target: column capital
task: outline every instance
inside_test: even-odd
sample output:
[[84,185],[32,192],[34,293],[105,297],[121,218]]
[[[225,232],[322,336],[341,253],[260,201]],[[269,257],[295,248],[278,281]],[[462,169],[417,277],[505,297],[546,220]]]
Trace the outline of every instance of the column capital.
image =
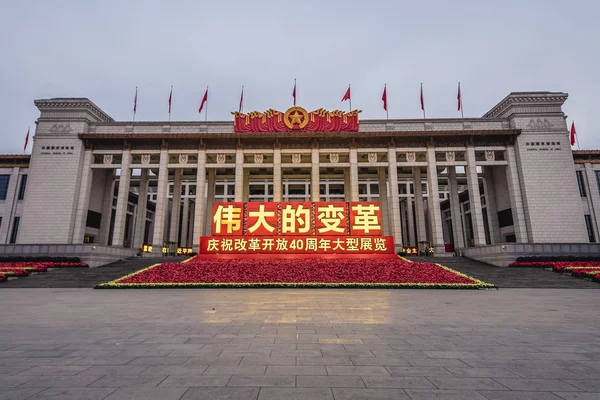
[[164,139],[161,140],[161,145],[160,147],[161,151],[167,151],[169,149],[168,145],[168,141]]

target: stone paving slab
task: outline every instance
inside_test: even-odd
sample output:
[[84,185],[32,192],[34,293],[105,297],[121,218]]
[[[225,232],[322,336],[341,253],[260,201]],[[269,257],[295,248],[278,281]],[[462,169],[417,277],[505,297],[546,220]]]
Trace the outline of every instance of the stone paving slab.
[[473,399],[492,400],[599,399],[600,393],[600,298],[595,290],[543,289],[483,291],[315,290],[172,290],[100,291],[88,289],[13,289],[0,292],[0,399],[285,399]]

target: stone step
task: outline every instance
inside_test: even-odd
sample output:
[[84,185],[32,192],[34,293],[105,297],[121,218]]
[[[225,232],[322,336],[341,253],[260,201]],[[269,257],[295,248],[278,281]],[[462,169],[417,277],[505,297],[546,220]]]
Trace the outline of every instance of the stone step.
[[431,262],[438,263],[460,272],[488,283],[494,284],[501,288],[575,288],[600,289],[600,284],[598,283],[564,274],[554,272],[536,268],[523,268],[497,267],[474,260],[463,257],[413,257],[409,260],[424,262]]

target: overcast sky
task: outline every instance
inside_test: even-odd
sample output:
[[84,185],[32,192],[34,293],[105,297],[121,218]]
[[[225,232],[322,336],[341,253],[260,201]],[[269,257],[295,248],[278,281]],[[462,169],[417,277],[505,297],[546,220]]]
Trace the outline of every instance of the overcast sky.
[[352,107],[362,109],[361,119],[386,117],[380,100],[383,86],[387,82],[390,118],[420,118],[419,85],[423,81],[427,117],[460,117],[456,107],[457,81],[461,82],[465,117],[479,117],[512,91],[561,91],[570,93],[564,109],[570,120],[575,119],[581,148],[600,148],[600,131],[596,117],[600,111],[600,23],[600,0],[516,0],[358,1],[350,0],[252,1],[76,0],[0,0],[0,153],[21,153],[28,125],[35,129],[34,123],[39,114],[33,99],[60,97],[88,97],[116,120],[131,120],[135,86],[139,86],[137,120],[166,120],[169,89],[173,84],[172,120],[204,120],[197,110],[207,84],[209,88],[208,120],[232,120],[231,111],[237,110],[241,85],[245,85],[244,111],[289,108],[294,78],[298,79],[298,104],[306,108],[347,109],[340,100],[348,84],[352,83]]

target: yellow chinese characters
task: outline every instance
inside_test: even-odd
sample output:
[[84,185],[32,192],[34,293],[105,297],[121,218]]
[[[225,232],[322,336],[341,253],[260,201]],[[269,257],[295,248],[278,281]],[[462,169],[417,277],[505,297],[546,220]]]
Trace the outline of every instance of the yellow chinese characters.
[[253,233],[262,226],[268,231],[272,233],[275,229],[275,227],[271,225],[267,222],[267,218],[272,218],[276,215],[275,211],[265,211],[265,204],[259,204],[259,211],[251,211],[247,213],[250,218],[256,218],[255,224],[248,228],[248,233]]
[[317,206],[317,213],[318,219],[323,226],[318,228],[318,233],[322,234],[329,232],[341,233],[345,233],[345,229],[344,226],[340,226],[345,218],[345,209],[341,206],[337,206],[333,204],[329,204],[326,206]]
[[241,207],[238,207],[231,204],[224,206],[219,204],[213,218],[215,233],[218,234],[224,233],[221,226],[226,225],[226,231],[225,233],[230,234],[240,231],[242,222],[241,217]]
[[304,234],[310,232],[310,220],[311,212],[310,208],[306,208],[301,204],[294,208],[290,203],[281,210],[281,233],[289,233]]
[[357,204],[351,207],[351,211],[354,212],[353,218],[352,232],[360,231],[366,234],[373,233],[373,231],[377,232],[381,232],[381,225],[379,219],[379,206],[372,204],[365,205],[361,204]]

